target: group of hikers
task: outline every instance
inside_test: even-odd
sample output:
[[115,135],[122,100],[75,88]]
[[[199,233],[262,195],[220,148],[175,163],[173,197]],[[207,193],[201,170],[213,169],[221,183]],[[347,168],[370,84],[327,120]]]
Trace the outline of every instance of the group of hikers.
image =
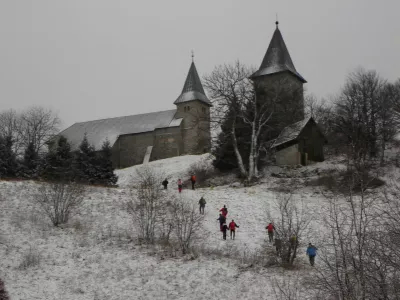
[[[195,190],[196,179],[196,175],[192,174],[190,177],[191,187],[192,185],[192,190]],[[178,189],[179,193],[181,193],[183,188],[183,183],[181,179],[178,179],[177,184],[178,185]],[[167,189],[169,183],[167,177],[162,183],[162,184],[164,187],[164,189]]]
[[[279,237],[274,239],[274,233],[276,229],[274,225],[270,223],[264,228],[267,230],[269,241],[274,243],[276,249],[277,255],[281,255],[282,251],[282,241]],[[306,254],[309,258],[310,266],[314,266],[316,256],[318,248],[316,247],[311,243],[310,242],[307,248],[306,253]],[[291,251],[295,249],[297,249],[299,242],[296,235],[292,235],[289,239],[289,251]]]
[[[219,211],[220,211],[219,217],[217,219],[220,225],[220,230],[223,235],[223,240],[226,240],[228,229],[230,232],[230,239],[235,239],[236,228],[240,228],[233,219],[227,226],[227,218],[228,210],[225,204]],[[280,255],[282,251],[282,241],[279,237],[274,239],[274,233],[276,230],[275,226],[271,222],[264,228],[267,230],[269,242],[274,244],[277,254]],[[316,254],[318,249],[310,242],[306,251],[306,255],[309,257],[310,265],[314,266]],[[299,242],[296,235],[292,235],[289,239],[289,248],[293,249],[297,248]],[[202,195],[199,201],[199,212],[204,215],[206,201]],[[196,177],[193,173],[190,177],[190,181],[192,185],[192,190],[195,190]],[[182,192],[183,184],[181,179],[178,179],[178,190],[180,194]],[[166,178],[162,183],[162,184],[166,190],[169,182]]]

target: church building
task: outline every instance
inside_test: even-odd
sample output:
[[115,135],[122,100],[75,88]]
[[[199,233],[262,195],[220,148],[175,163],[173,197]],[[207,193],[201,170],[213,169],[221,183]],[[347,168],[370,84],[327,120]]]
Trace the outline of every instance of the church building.
[[193,60],[192,62],[182,91],[174,103],[176,108],[171,110],[112,118],[76,123],[59,134],[66,137],[73,151],[77,149],[86,134],[88,141],[96,150],[100,150],[103,143],[108,140],[112,147],[112,160],[115,168],[124,168],[153,160],[162,159],[187,154],[196,154],[210,152],[211,148],[210,123],[210,111],[211,103],[205,93]]

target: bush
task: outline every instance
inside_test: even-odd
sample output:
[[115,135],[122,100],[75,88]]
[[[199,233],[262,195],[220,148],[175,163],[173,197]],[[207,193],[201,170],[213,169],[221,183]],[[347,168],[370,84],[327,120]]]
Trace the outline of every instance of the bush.
[[0,278],[0,300],[9,300],[9,297],[7,292],[6,292],[4,283]]
[[24,270],[29,268],[32,267],[39,265],[41,260],[41,256],[37,249],[30,247],[29,251],[28,251],[23,255],[22,260],[20,263],[19,268]]
[[169,233],[171,232],[171,222],[167,215],[169,205],[170,201],[161,188],[161,183],[165,178],[164,174],[153,168],[146,166],[137,170],[138,181],[136,184],[136,190],[131,190],[132,199],[127,204],[127,211],[133,218],[135,224],[138,229],[138,235],[139,239],[148,243],[153,243],[156,238],[156,232],[162,230],[161,234],[164,238],[169,237]]
[[59,182],[61,183],[54,183],[44,184],[39,188],[39,192],[34,198],[42,210],[49,218],[54,226],[58,226],[67,223],[70,215],[74,212],[79,209],[84,199],[85,190],[83,186],[78,184]]
[[179,244],[182,254],[187,254],[189,250],[191,243],[198,233],[198,229],[200,225],[202,220],[202,215],[197,214],[197,207],[194,203],[190,204],[187,200],[181,199],[175,199],[172,210],[173,212],[172,216],[174,232]]
[[194,174],[196,177],[196,184],[201,185],[205,183],[207,179],[209,179],[215,175],[216,173],[215,169],[212,164],[212,160],[211,156],[207,156],[209,157],[205,157],[198,161],[193,163],[190,165],[188,170],[187,177],[190,178],[190,176]]

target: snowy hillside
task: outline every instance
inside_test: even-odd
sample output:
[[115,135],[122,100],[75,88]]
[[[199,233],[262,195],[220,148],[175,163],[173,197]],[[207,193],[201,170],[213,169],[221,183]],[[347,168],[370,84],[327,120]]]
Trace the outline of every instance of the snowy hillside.
[[[81,212],[71,218],[69,225],[62,229],[53,227],[33,203],[32,199],[40,183],[30,182],[0,182],[0,274],[12,299],[189,299],[227,298],[232,299],[275,299],[271,294],[271,278],[283,276],[281,268],[253,270],[240,268],[240,262],[233,259],[221,258],[217,253],[235,253],[242,257],[248,257],[266,249],[273,252],[273,246],[265,243],[265,226],[276,213],[273,203],[278,194],[275,189],[280,186],[280,179],[268,176],[264,179],[265,183],[248,188],[234,188],[227,186],[183,191],[181,196],[196,203],[202,195],[207,201],[203,226],[199,229],[203,234],[197,245],[209,251],[210,255],[201,255],[193,260],[186,257],[174,259],[162,259],[153,249],[135,244],[135,229],[124,205],[131,192],[126,188],[135,178],[136,167],[118,171],[120,188],[90,188]],[[205,156],[183,156],[149,163],[149,165],[164,171],[171,180],[170,188],[166,193],[177,193],[175,180],[186,175],[188,167],[194,162],[203,160]],[[316,243],[319,237],[318,229],[322,223],[321,212],[324,208],[322,197],[312,189],[299,188],[294,196],[299,200],[304,200],[313,219],[309,238]],[[219,209],[225,204],[229,208],[228,221],[234,219],[239,226],[236,239],[223,241],[217,220]],[[304,273],[311,271],[306,262],[304,243],[308,243],[309,239],[303,242],[298,257]],[[28,268],[23,268],[23,261],[32,257],[38,259],[39,263]]]

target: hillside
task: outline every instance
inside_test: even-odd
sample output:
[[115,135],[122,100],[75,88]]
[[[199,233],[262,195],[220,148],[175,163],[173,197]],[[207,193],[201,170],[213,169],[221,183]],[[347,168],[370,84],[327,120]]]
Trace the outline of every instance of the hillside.
[[[313,220],[306,240],[301,242],[298,260],[304,275],[312,270],[307,264],[304,246],[310,241],[317,243],[321,237],[319,230],[323,221],[324,199],[315,188],[305,187],[301,178],[279,178],[266,175],[262,183],[248,188],[235,188],[228,186],[219,186],[212,188],[201,188],[194,191],[184,189],[181,196],[196,204],[202,195],[207,201],[203,226],[197,230],[202,232],[200,240],[196,241],[197,247],[202,250],[198,256],[169,259],[157,254],[157,249],[140,246],[136,243],[134,225],[124,206],[130,195],[129,185],[134,179],[136,167],[118,171],[120,188],[90,187],[85,199],[83,209],[73,217],[65,228],[54,228],[32,202],[40,183],[30,182],[0,182],[0,222],[2,230],[0,236],[0,274],[12,299],[209,299],[213,298],[248,299],[275,299],[271,292],[271,279],[282,277],[285,273],[282,268],[243,269],[244,263],[264,250],[273,252],[273,246],[266,243],[265,225],[277,214],[273,199],[286,194],[278,188],[290,184],[299,186],[293,195],[298,201],[303,200]],[[171,182],[168,193],[178,193],[175,184],[177,178],[185,176],[191,163],[205,159],[201,156],[183,156],[150,163],[149,166],[163,170]],[[228,220],[234,219],[240,226],[235,240],[223,241],[217,220],[219,210],[225,204],[229,209]],[[330,168],[329,162],[293,171],[314,173],[317,168]],[[24,269],[22,263],[26,259],[32,260],[36,259],[40,262]],[[231,259],[222,255],[231,254]]]

